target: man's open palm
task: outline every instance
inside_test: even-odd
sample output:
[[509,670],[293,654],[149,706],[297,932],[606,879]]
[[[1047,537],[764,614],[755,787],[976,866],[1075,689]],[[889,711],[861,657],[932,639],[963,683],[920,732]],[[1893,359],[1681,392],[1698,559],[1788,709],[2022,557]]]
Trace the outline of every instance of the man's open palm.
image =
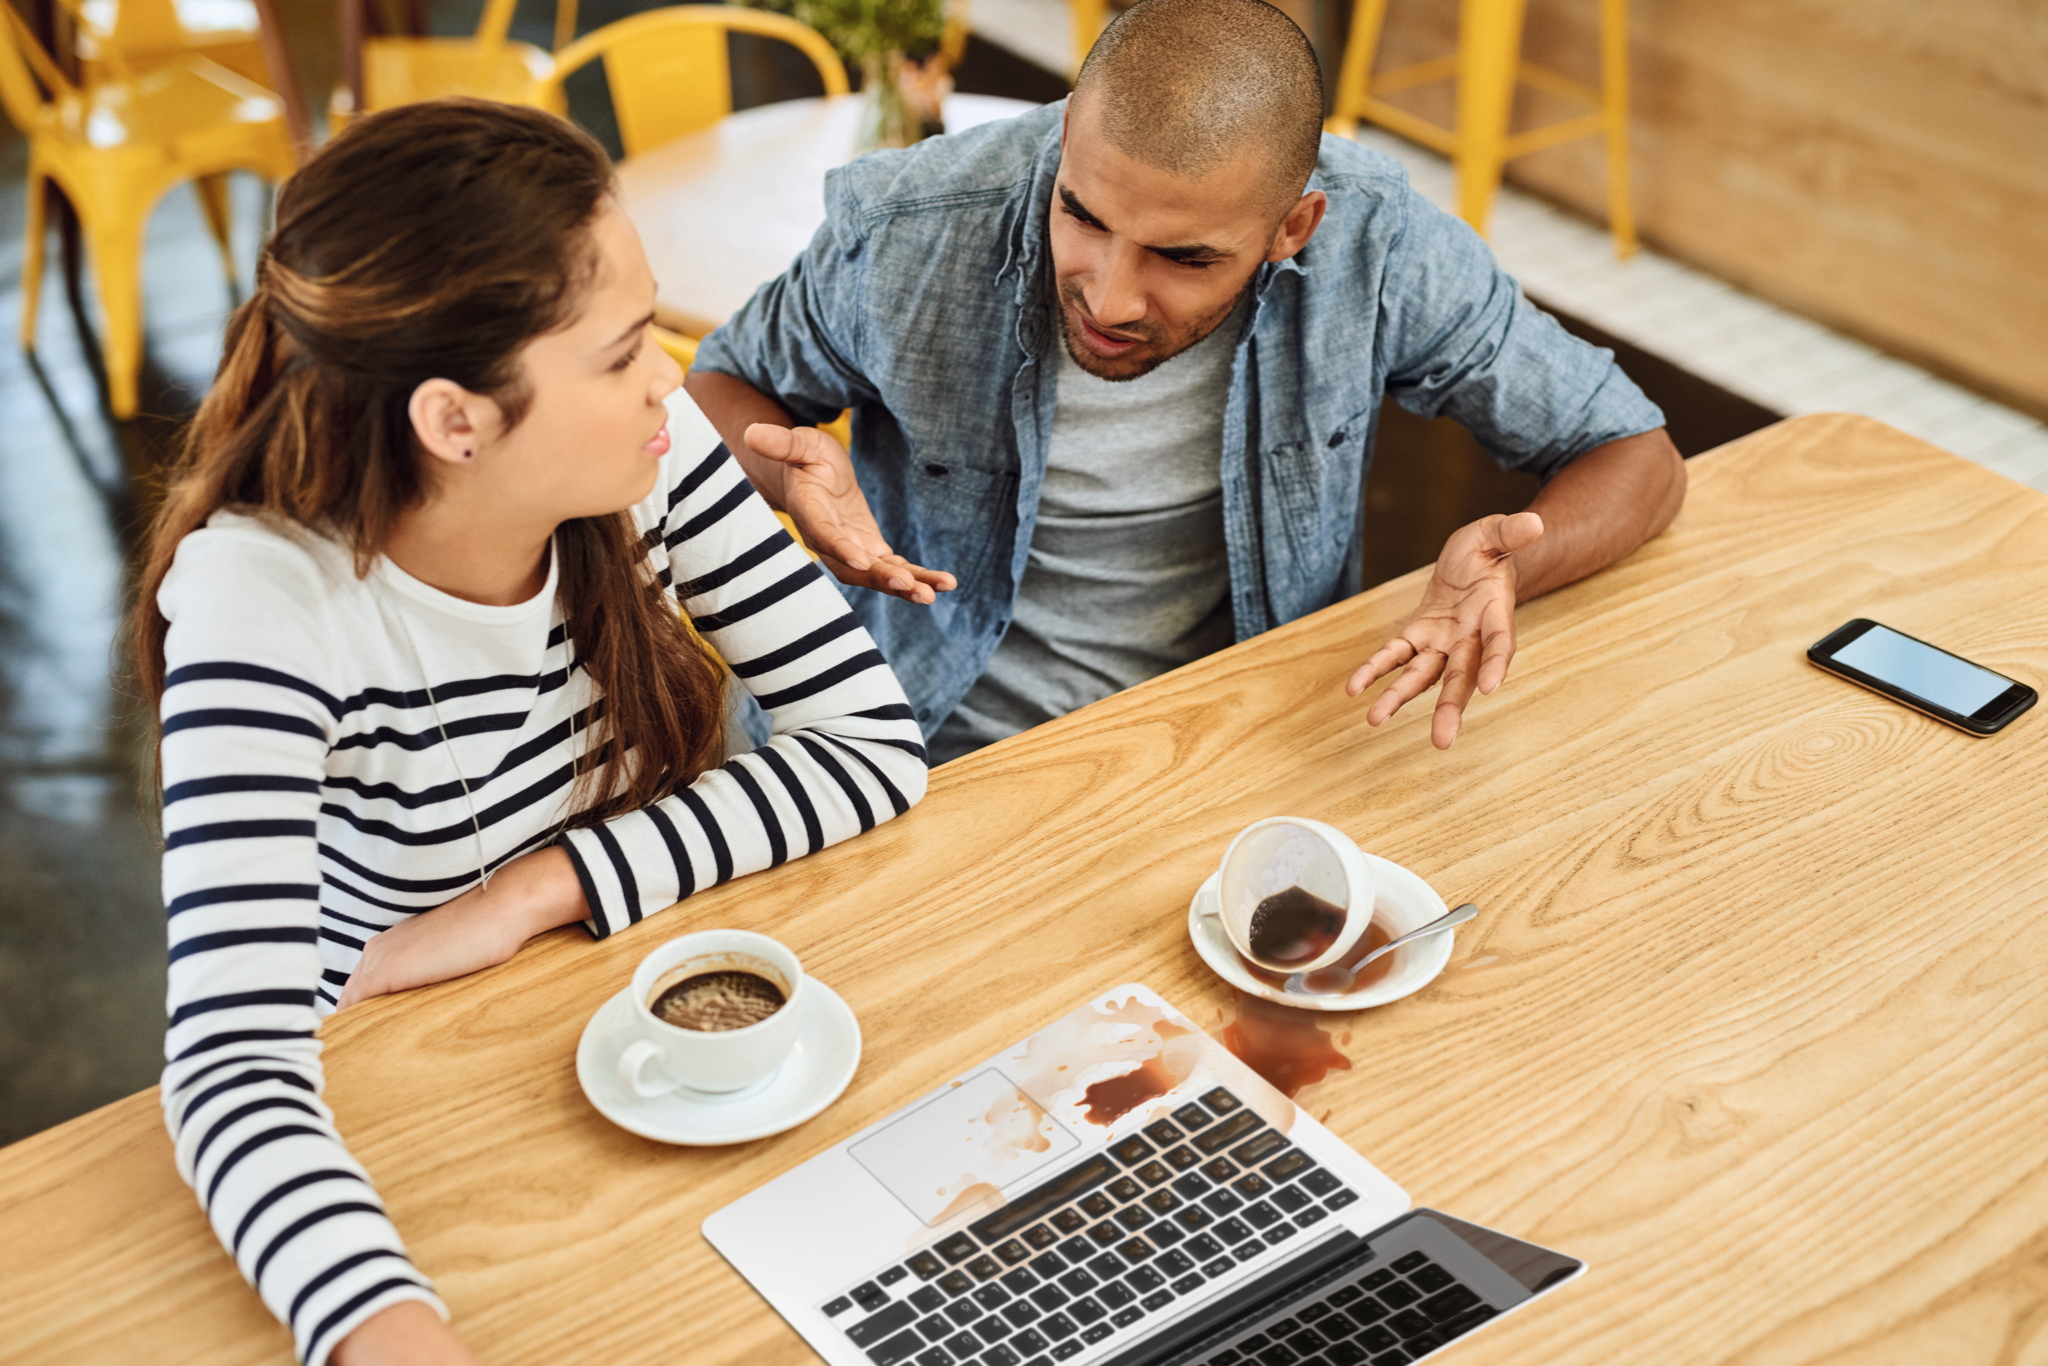
[[785,465],[782,503],[806,543],[839,580],[920,604],[930,605],[938,593],[956,588],[954,575],[915,565],[895,553],[882,536],[857,481],[849,455],[833,437],[814,428],[789,428],[756,422],[743,435],[754,454]]
[[1525,511],[1511,516],[1493,515],[1459,529],[1447,541],[1419,605],[1404,628],[1349,678],[1346,691],[1355,698],[1376,680],[1400,668],[1402,673],[1377,697],[1367,713],[1368,724],[1377,726],[1441,679],[1442,688],[1430,731],[1433,745],[1447,749],[1458,734],[1464,708],[1475,690],[1490,695],[1503,681],[1514,652],[1514,611],[1520,579],[1514,556],[1536,542],[1545,532],[1540,516]]

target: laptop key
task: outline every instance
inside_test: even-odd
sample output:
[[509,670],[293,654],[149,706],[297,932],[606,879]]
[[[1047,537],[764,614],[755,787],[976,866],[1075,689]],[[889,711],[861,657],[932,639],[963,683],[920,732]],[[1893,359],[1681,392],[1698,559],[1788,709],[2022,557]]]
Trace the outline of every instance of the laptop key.
[[1199,1235],[1188,1241],[1184,1248],[1191,1257],[1199,1261],[1207,1261],[1223,1255],[1224,1247],[1214,1238],[1207,1233]]
[[1198,1273],[1191,1273],[1172,1282],[1171,1288],[1176,1294],[1183,1295],[1189,1294],[1200,1287],[1204,1281],[1204,1277]]
[[1363,1292],[1356,1286],[1345,1286],[1331,1293],[1327,1298],[1328,1303],[1339,1306],[1346,1305],[1361,1297]]
[[909,1304],[899,1303],[890,1306],[860,1322],[847,1326],[846,1333],[856,1346],[869,1347],[907,1327],[919,1316]]
[[1196,1231],[1204,1228],[1212,1222],[1213,1218],[1207,1210],[1197,1204],[1180,1209],[1173,1217],[1176,1223],[1190,1231]]
[[1170,1277],[1183,1275],[1193,1269],[1194,1262],[1182,1251],[1177,1249],[1160,1254],[1154,1265],[1161,1273]]
[[1229,1215],[1242,1208],[1244,1202],[1231,1191],[1220,1189],[1211,1192],[1202,1198],[1201,1203],[1217,1216]]
[[1225,1088],[1218,1087],[1200,1097],[1201,1103],[1218,1116],[1227,1115],[1241,1108],[1242,1102]]
[[1419,1293],[1404,1283],[1394,1283],[1381,1288],[1378,1293],[1382,1302],[1395,1309],[1402,1309],[1414,1303],[1421,1298]]
[[1243,1210],[1241,1216],[1245,1222],[1256,1228],[1265,1229],[1279,1220],[1279,1213],[1266,1203],[1261,1201],[1250,1205]]
[[998,1314],[989,1314],[973,1325],[971,1330],[985,1342],[992,1344],[1009,1335],[1013,1330],[1012,1326]]
[[1136,1199],[1143,1193],[1143,1188],[1136,1180],[1129,1176],[1123,1176],[1110,1183],[1105,1189],[1105,1193],[1119,1201],[1126,1202]]
[[1333,1345],[1325,1351],[1325,1360],[1335,1366],[1359,1366],[1367,1360],[1367,1353],[1353,1342],[1340,1342]]
[[927,1344],[915,1332],[905,1331],[867,1349],[867,1355],[874,1366],[891,1366],[911,1360],[914,1355],[924,1350]]
[[1128,1167],[1138,1165],[1156,1153],[1155,1147],[1141,1135],[1135,1133],[1110,1146],[1109,1151],[1119,1162]]
[[1019,1352],[1033,1354],[1045,1351],[1050,1345],[1049,1340],[1034,1327],[1021,1333],[1011,1340],[1009,1346]]
[[1191,1102],[1173,1111],[1171,1117],[1185,1129],[1196,1129],[1204,1127],[1211,1122],[1211,1116],[1197,1104]]
[[1047,1284],[1032,1292],[1029,1299],[1041,1309],[1048,1312],[1057,1309],[1068,1301],[1070,1297],[1066,1292],[1056,1285]]
[[1234,1261],[1226,1255],[1205,1263],[1201,1268],[1204,1275],[1212,1279],[1221,1276],[1235,1265]]
[[1262,1169],[1267,1178],[1277,1183],[1285,1183],[1313,1167],[1315,1163],[1298,1148],[1292,1149],[1265,1165]]
[[[1348,1337],[1356,1331],[1358,1325],[1342,1312],[1330,1312],[1327,1305],[1316,1306],[1325,1312],[1317,1318],[1318,1328],[1333,1339]],[[1308,1316],[1305,1311],[1303,1316],[1306,1320]]]
[[1266,1250],[1267,1246],[1263,1241],[1256,1238],[1251,1239],[1232,1248],[1232,1255],[1241,1263],[1247,1262],[1256,1258]]
[[1399,1337],[1383,1325],[1372,1325],[1359,1334],[1355,1340],[1371,1352],[1380,1352],[1399,1346]]
[[1077,1322],[1083,1325],[1093,1324],[1106,1316],[1107,1312],[1094,1298],[1081,1298],[1066,1307],[1064,1312]]
[[1233,1189],[1248,1199],[1255,1199],[1267,1195],[1274,1187],[1261,1175],[1255,1171],[1246,1173],[1230,1184]]
[[1175,1296],[1171,1290],[1162,1289],[1147,1296],[1140,1302],[1143,1307],[1149,1311],[1156,1311],[1171,1303]]
[[1026,1293],[1039,1283],[1037,1276],[1027,1268],[1018,1268],[999,1278],[999,1284],[1011,1293],[1020,1295]]
[[983,1255],[968,1263],[965,1269],[979,1280],[988,1280],[998,1275],[1003,1269],[1001,1265],[991,1257]]
[[1053,1229],[1043,1224],[1033,1226],[1022,1235],[1022,1240],[1033,1250],[1043,1250],[1059,1240],[1060,1235]]
[[1403,1340],[1402,1349],[1415,1356],[1419,1356],[1442,1345],[1445,1340],[1436,1331],[1431,1330]]
[[1115,1223],[1105,1221],[1091,1227],[1085,1236],[1097,1247],[1109,1246],[1119,1241],[1126,1235]]
[[1017,1300],[1005,1306],[998,1312],[1016,1328],[1025,1327],[1040,1317],[1040,1311],[1035,1305],[1026,1300]]
[[1341,1180],[1326,1169],[1318,1168],[1301,1177],[1301,1184],[1317,1196],[1325,1196],[1342,1187]]
[[1138,1305],[1134,1304],[1117,1312],[1112,1318],[1111,1323],[1118,1327],[1127,1327],[1139,1321],[1144,1315],[1144,1309]]
[[1281,1318],[1267,1325],[1265,1331],[1277,1339],[1285,1339],[1297,1331],[1301,1326],[1299,1322],[1292,1318]]
[[1232,1150],[1230,1157],[1241,1166],[1248,1167],[1256,1166],[1274,1156],[1289,1146],[1285,1136],[1271,1130],[1265,1130]]
[[1060,1210],[1051,1216],[1050,1223],[1061,1234],[1071,1234],[1077,1232],[1087,1224],[1088,1219],[1076,1209],[1067,1208]]
[[1017,1366],[1021,1359],[1016,1352],[1007,1346],[999,1346],[990,1349],[982,1358],[983,1366]]
[[889,1295],[873,1282],[865,1282],[853,1289],[849,1294],[864,1310],[874,1310],[889,1302]]
[[1010,1300],[1011,1296],[1001,1286],[992,1284],[977,1288],[972,1294],[973,1300],[987,1310],[994,1310],[999,1308]]
[[1150,1186],[1157,1186],[1169,1179],[1171,1175],[1169,1168],[1157,1161],[1152,1161],[1138,1168],[1133,1175]]
[[1242,1221],[1233,1217],[1224,1220],[1213,1228],[1213,1233],[1227,1244],[1235,1245],[1253,1236],[1253,1231]]
[[1145,1196],[1142,1203],[1147,1208],[1159,1214],[1169,1213],[1180,1206],[1182,1202],[1171,1190],[1153,1190]]
[[1103,1340],[1112,1335],[1114,1329],[1111,1324],[1105,1322],[1094,1324],[1084,1329],[1082,1335],[1082,1339],[1084,1343],[1092,1344]]
[[1241,1110],[1211,1128],[1195,1134],[1191,1140],[1197,1150],[1212,1157],[1231,1145],[1249,1137],[1264,1125],[1256,1114],[1247,1110]]
[[1359,1196],[1355,1193],[1345,1188],[1325,1199],[1324,1204],[1325,1208],[1333,1211],[1341,1209],[1357,1201]]
[[876,1277],[877,1282],[884,1287],[892,1285],[907,1278],[909,1273],[906,1267],[900,1265],[887,1268]]
[[1454,1319],[1439,1325],[1436,1332],[1447,1340],[1451,1340],[1478,1326],[1496,1315],[1497,1311],[1489,1305],[1482,1305]]
[[969,1299],[962,1299],[949,1304],[943,1311],[944,1315],[955,1324],[963,1327],[982,1317],[985,1311]]
[[1097,1191],[1090,1194],[1078,1204],[1081,1212],[1092,1218],[1099,1219],[1109,1214],[1115,1208],[1115,1202],[1102,1192]]
[[935,1346],[927,1349],[916,1357],[917,1366],[954,1366],[956,1359],[942,1347]]
[[1163,1156],[1165,1163],[1174,1170],[1185,1171],[1200,1164],[1202,1160],[1202,1156],[1189,1146],[1181,1145],[1166,1152]]
[[1118,1253],[1134,1265],[1152,1256],[1156,1250],[1152,1244],[1142,1237],[1132,1237],[1117,1248]]
[[1058,1278],[1058,1284],[1071,1295],[1082,1295],[1095,1288],[1098,1283],[1097,1278],[1084,1269],[1077,1268],[1064,1274]]
[[957,1269],[947,1273],[934,1284],[948,1294],[954,1296],[961,1295],[973,1287],[973,1281],[963,1272]]
[[852,1302],[848,1296],[841,1296],[821,1306],[821,1312],[828,1317],[834,1317],[845,1312],[852,1307]]
[[994,1250],[995,1256],[1008,1266],[1014,1266],[1027,1260],[1031,1254],[1031,1249],[1027,1248],[1024,1243],[1017,1239],[1010,1239],[999,1245]]
[[1042,1277],[1050,1278],[1067,1269],[1067,1263],[1057,1251],[1047,1251],[1028,1263],[1029,1269]]
[[1276,1246],[1281,1242],[1293,1236],[1297,1231],[1292,1223],[1280,1223],[1264,1231],[1263,1237],[1268,1244]]
[[1358,1284],[1365,1290],[1375,1290],[1394,1281],[1396,1277],[1392,1270],[1380,1269],[1361,1279]]
[[1390,1310],[1375,1297],[1366,1296],[1358,1302],[1347,1307],[1347,1312],[1358,1322],[1368,1324],[1373,1323],[1387,1316]]
[[1141,1294],[1149,1293],[1163,1286],[1166,1280],[1156,1269],[1149,1267],[1141,1267],[1126,1277],[1126,1283]]
[[1407,1366],[1413,1359],[1407,1352],[1397,1349],[1374,1357],[1370,1359],[1368,1366]]
[[1207,1163],[1200,1168],[1201,1174],[1219,1184],[1231,1181],[1238,1175],[1239,1170],[1228,1158],[1220,1157]]
[[1112,1280],[1123,1273],[1126,1265],[1114,1252],[1105,1252],[1088,1262],[1088,1268],[1094,1275],[1103,1280]]
[[1328,1217],[1328,1212],[1318,1207],[1310,1207],[1295,1216],[1293,1221],[1296,1227],[1305,1229]]
[[1393,1271],[1404,1275],[1430,1263],[1428,1256],[1422,1251],[1416,1250],[1404,1255],[1390,1264]]
[[1257,1353],[1255,1359],[1265,1366],[1288,1366],[1301,1361],[1301,1357],[1283,1344],[1272,1344]]
[[1270,1200],[1275,1207],[1290,1214],[1300,1211],[1311,1203],[1311,1197],[1298,1187],[1286,1187],[1274,1192]]
[[1480,1303],[1480,1297],[1468,1287],[1454,1284],[1451,1288],[1424,1300],[1418,1307],[1423,1312],[1434,1322],[1441,1323],[1457,1317]]
[[933,1250],[950,1264],[956,1264],[978,1253],[980,1249],[979,1244],[971,1237],[964,1233],[957,1233],[938,1243]]
[[954,1335],[957,1330],[956,1326],[942,1316],[934,1315],[920,1322],[917,1326],[917,1331],[922,1334],[926,1341],[936,1343]]
[[959,1333],[941,1345],[958,1357],[970,1358],[980,1351],[982,1345],[976,1337],[966,1333]]
[[1042,1320],[1037,1326],[1040,1331],[1057,1341],[1070,1337],[1078,1332],[1078,1327],[1065,1313],[1059,1313]]
[[939,1275],[944,1269],[944,1265],[929,1251],[916,1253],[904,1264],[922,1280],[928,1281]]
[[1084,1350],[1084,1344],[1079,1341],[1068,1341],[1057,1345],[1052,1349],[1051,1356],[1055,1361],[1065,1360],[1077,1355]]
[[1431,1294],[1456,1283],[1453,1275],[1439,1266],[1432,1263],[1409,1274],[1409,1282],[1426,1294]]
[[1143,1228],[1152,1222],[1154,1217],[1152,1213],[1141,1205],[1132,1205],[1116,1211],[1115,1220],[1128,1230],[1135,1231]]
[[1166,1148],[1181,1141],[1185,1134],[1169,1120],[1162,1119],[1145,1126],[1142,1131],[1145,1135],[1161,1148]]
[[1129,1287],[1120,1283],[1111,1283],[1098,1290],[1095,1297],[1111,1310],[1117,1310],[1135,1301],[1136,1293]]
[[1291,1335],[1287,1338],[1288,1345],[1304,1355],[1309,1355],[1321,1350],[1328,1345],[1328,1339],[1311,1328],[1306,1328]]
[[1429,1331],[1433,1325],[1427,1317],[1414,1309],[1408,1309],[1397,1313],[1387,1320],[1387,1326],[1400,1335],[1405,1340]]

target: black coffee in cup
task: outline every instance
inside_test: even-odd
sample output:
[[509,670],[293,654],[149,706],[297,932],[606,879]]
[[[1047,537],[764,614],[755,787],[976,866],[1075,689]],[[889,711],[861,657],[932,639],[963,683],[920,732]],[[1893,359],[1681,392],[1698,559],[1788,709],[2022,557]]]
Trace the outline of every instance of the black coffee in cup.
[[652,1014],[672,1026],[706,1032],[720,1032],[744,1028],[767,1019],[786,1004],[787,995],[779,984],[763,975],[739,969],[725,968],[695,972],[658,991],[648,1006]]

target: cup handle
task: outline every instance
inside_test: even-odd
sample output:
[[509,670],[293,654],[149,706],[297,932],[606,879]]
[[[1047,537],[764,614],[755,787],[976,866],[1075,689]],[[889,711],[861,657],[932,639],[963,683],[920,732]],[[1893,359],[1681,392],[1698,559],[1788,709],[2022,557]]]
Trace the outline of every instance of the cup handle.
[[676,1089],[677,1083],[658,1081],[651,1082],[643,1075],[647,1064],[662,1055],[662,1050],[652,1042],[643,1039],[632,1042],[620,1054],[617,1064],[617,1072],[620,1082],[640,1098],[649,1099],[669,1093]]
[[1198,889],[1196,897],[1197,912],[1204,917],[1220,917],[1220,896],[1221,880],[1220,871],[1210,875]]

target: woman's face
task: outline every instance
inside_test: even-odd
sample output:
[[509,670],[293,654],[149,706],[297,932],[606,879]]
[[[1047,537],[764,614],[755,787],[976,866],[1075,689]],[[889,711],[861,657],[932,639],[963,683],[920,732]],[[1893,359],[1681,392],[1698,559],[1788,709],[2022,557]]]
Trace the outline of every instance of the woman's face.
[[605,200],[589,229],[598,264],[580,309],[569,325],[527,343],[519,360],[531,398],[521,422],[491,443],[497,497],[550,522],[617,512],[648,496],[669,446],[664,401],[681,383],[682,371],[651,335],[656,285],[635,228],[613,201]]

